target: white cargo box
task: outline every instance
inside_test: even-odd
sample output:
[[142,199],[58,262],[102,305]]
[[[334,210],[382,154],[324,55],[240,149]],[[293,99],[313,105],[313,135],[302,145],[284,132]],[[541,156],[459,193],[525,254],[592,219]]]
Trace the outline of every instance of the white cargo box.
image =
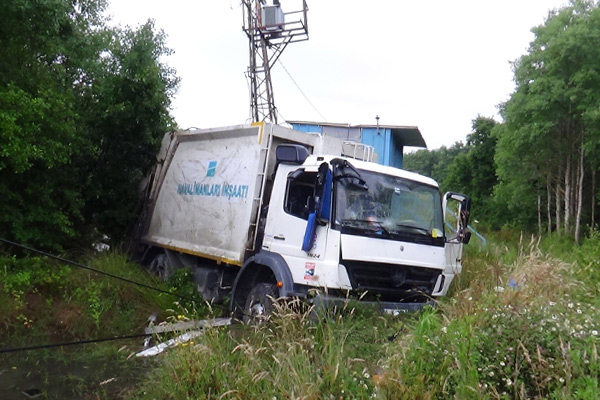
[[257,224],[267,177],[274,172],[276,146],[283,143],[297,143],[305,145],[310,152],[323,150],[321,135],[300,132],[272,124],[256,124],[213,129],[181,131],[173,133],[170,141],[165,142],[160,154],[164,157],[162,166],[157,169],[149,194],[146,230],[143,240],[147,243],[236,265],[242,265],[246,249],[253,249]]

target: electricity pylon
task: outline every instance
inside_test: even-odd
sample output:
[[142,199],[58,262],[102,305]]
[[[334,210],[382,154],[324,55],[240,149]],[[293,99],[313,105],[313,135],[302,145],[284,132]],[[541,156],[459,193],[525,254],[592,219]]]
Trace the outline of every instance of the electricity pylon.
[[268,122],[277,123],[277,112],[275,104],[271,75],[271,69],[288,44],[300,41],[308,40],[307,12],[308,8],[305,0],[302,0],[302,10],[284,13],[278,0],[273,0],[273,5],[268,5],[266,0],[242,0],[243,8],[244,29],[249,39],[249,54],[250,58],[248,70],[248,76],[250,87],[250,108],[253,122]]

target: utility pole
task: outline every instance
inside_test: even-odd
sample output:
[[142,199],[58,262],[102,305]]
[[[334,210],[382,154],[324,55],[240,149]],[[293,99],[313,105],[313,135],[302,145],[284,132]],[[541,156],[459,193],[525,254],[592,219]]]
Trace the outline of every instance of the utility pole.
[[271,69],[288,44],[300,41],[308,40],[307,12],[308,10],[306,1],[302,0],[302,10],[284,13],[279,0],[273,0],[273,5],[268,5],[266,0],[242,0],[243,8],[243,17],[244,23],[243,28],[249,39],[249,60],[248,75],[250,90],[250,108],[253,122],[270,122],[277,123],[277,110],[275,104],[271,75]]

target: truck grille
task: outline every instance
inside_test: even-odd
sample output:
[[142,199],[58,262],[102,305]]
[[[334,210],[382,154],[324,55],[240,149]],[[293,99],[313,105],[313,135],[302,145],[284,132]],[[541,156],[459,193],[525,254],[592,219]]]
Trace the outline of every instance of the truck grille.
[[410,299],[417,296],[429,296],[433,292],[436,281],[441,273],[438,269],[409,266],[343,260],[342,263],[345,266],[349,276],[351,284],[354,290],[367,291],[372,295],[378,295],[383,297],[382,300],[392,300],[397,301]]

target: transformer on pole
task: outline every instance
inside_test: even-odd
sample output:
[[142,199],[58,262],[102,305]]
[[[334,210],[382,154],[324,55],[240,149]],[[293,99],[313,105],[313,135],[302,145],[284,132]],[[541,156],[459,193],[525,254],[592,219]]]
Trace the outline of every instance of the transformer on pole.
[[307,12],[308,8],[305,0],[302,0],[302,10],[284,13],[278,0],[273,0],[273,5],[267,5],[267,0],[242,0],[244,17],[244,23],[243,28],[249,39],[249,60],[248,75],[250,90],[250,101],[251,117],[253,122],[268,122],[277,123],[277,112],[275,104],[271,76],[271,69],[289,43],[308,40]]

